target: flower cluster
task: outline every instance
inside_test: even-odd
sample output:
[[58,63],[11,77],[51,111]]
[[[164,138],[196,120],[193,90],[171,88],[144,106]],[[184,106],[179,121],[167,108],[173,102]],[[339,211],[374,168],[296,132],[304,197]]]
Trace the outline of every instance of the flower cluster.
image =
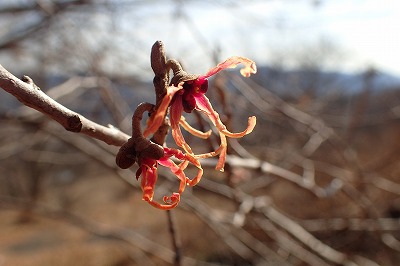
[[[180,195],[184,190],[186,185],[191,186],[195,185],[200,181],[203,171],[199,159],[220,156],[216,168],[218,170],[223,171],[227,152],[227,137],[234,138],[240,138],[252,132],[256,124],[256,116],[249,117],[247,127],[244,131],[237,133],[233,133],[228,130],[221,120],[218,113],[214,109],[206,95],[208,88],[208,78],[227,68],[234,68],[241,63],[245,66],[240,71],[243,76],[247,77],[257,72],[256,65],[252,60],[242,57],[235,56],[230,58],[211,69],[204,75],[199,76],[188,74],[184,72],[178,62],[174,60],[169,60],[166,63],[166,71],[173,70],[173,76],[160,102],[152,111],[146,127],[141,136],[146,139],[151,135],[156,133],[165,122],[169,114],[170,126],[172,130],[172,136],[177,145],[181,150],[163,147],[163,156],[154,156],[138,152],[139,147],[134,148],[134,156],[139,165],[139,168],[136,174],[137,179],[141,178],[141,187],[143,191],[143,199],[155,207],[166,210],[176,207],[180,199]],[[202,132],[190,126],[183,117],[183,113],[190,113],[195,110],[199,111],[206,115],[217,129],[220,137],[220,146],[214,151],[202,154],[195,154],[190,146],[185,140],[181,131],[181,127],[193,135],[200,138],[207,139],[211,134],[211,130],[207,132]],[[175,176],[180,180],[180,184],[178,192],[174,192],[171,196],[163,198],[164,204],[153,201],[154,190],[157,179],[157,168],[159,164],[170,169]],[[198,168],[198,174],[192,179],[188,178],[183,171],[191,164]],[[170,159],[173,157],[181,162],[177,164]]]
[[[136,177],[138,180],[141,176],[141,186],[143,193],[142,198],[154,207],[165,210],[171,209],[177,206],[180,200],[180,195],[184,190],[189,179],[185,176],[184,171],[191,160],[191,158],[182,153],[180,150],[164,147],[164,156],[157,160],[150,158],[143,158],[139,163],[139,168],[136,173]],[[180,184],[178,192],[174,192],[170,197],[164,195],[163,200],[165,204],[161,204],[153,200],[154,190],[157,179],[158,178],[157,169],[158,164],[159,164],[170,169],[173,174],[180,180]],[[198,163],[199,171],[194,180],[198,180],[201,178],[203,171]],[[172,156],[179,160],[183,161],[180,165],[176,165],[171,159]],[[197,162],[193,163],[197,165]]]

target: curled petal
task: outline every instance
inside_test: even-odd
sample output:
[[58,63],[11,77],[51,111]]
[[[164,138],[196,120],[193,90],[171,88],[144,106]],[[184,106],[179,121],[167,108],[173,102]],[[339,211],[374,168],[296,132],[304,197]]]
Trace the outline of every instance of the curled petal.
[[180,167],[183,171],[187,166],[189,162],[198,168],[198,172],[196,176],[192,179],[191,179],[187,177],[185,181],[187,185],[192,186],[196,185],[201,179],[201,178],[203,174],[203,170],[199,161],[196,157],[195,155],[187,153],[186,154],[182,153],[182,151],[175,149],[165,148],[165,152],[166,156],[173,156],[178,159],[180,160],[184,160],[184,161],[181,165],[184,165],[184,168]]
[[173,86],[169,86],[167,89],[167,92],[163,99],[161,103],[158,107],[155,113],[151,115],[150,119],[148,121],[147,126],[143,133],[144,137],[147,137],[155,132],[156,132],[163,122],[166,114],[167,108],[168,108],[175,93],[182,89],[182,87],[183,83],[180,83],[177,87]]
[[182,116],[181,115],[180,124],[186,131],[187,131],[193,135],[200,138],[205,139],[209,138],[212,133],[212,130],[208,130],[207,132],[203,132],[194,128],[188,123],[187,123],[186,119]]
[[164,151],[165,157],[169,157],[168,158],[173,156],[178,159],[183,161],[184,159],[185,161],[185,154],[181,151],[180,150],[166,147],[164,147]]
[[182,100],[182,96],[181,95],[177,95],[177,96],[170,108],[170,118],[172,133],[172,135],[176,143],[179,147],[183,148],[186,153],[193,153],[191,147],[189,146],[184,138],[179,125],[181,118],[183,110]]
[[201,179],[203,174],[203,170],[199,161],[193,154],[186,154],[186,156],[189,162],[193,164],[194,166],[198,168],[198,172],[196,176],[192,179],[186,178],[187,185],[191,186],[195,186],[196,184],[200,182]]
[[173,193],[170,197],[166,196],[163,197],[163,201],[167,204],[171,206],[173,208],[179,203],[180,199],[180,194],[178,193]]
[[176,143],[179,147],[183,148],[186,153],[193,153],[192,149],[191,148],[184,138],[184,137],[180,128],[179,125],[172,125],[171,123],[172,135]]
[[179,192],[177,193],[181,193],[183,192],[185,188],[186,182],[187,177],[185,175],[183,171],[187,166],[189,162],[186,161],[178,166],[170,159],[164,157],[158,161],[160,164],[170,169],[172,173],[176,176],[177,176],[180,181]]
[[197,96],[196,97],[196,108],[204,113],[209,117],[213,124],[217,127],[220,132],[229,137],[234,138],[240,138],[252,132],[256,124],[256,118],[257,117],[253,116],[248,119],[248,124],[247,128],[243,131],[238,133],[234,133],[230,132],[222,122],[220,118],[218,113],[214,110],[208,98],[204,95],[199,95]]
[[220,146],[216,151],[204,154],[198,155],[195,157],[200,158],[206,158],[214,156],[219,155],[219,160],[217,164],[216,169],[223,172],[224,170],[224,165],[226,160],[227,148],[227,142],[226,137],[239,138],[252,132],[256,124],[256,118],[257,117],[253,116],[248,119],[248,124],[247,128],[243,131],[238,133],[234,133],[230,132],[222,122],[220,118],[218,113],[214,110],[208,98],[204,95],[197,95],[196,98],[196,108],[206,114],[210,119],[214,125],[218,128],[220,135],[221,142]]
[[254,116],[252,116],[248,118],[248,125],[246,129],[244,131],[236,133],[233,133],[225,129],[226,130],[221,130],[222,133],[228,137],[233,138],[240,138],[252,132],[256,124],[256,117]]
[[143,191],[143,195],[142,199],[147,202],[154,207],[164,210],[169,210],[177,206],[180,200],[180,195],[184,190],[187,182],[187,178],[183,171],[187,166],[189,162],[185,161],[178,166],[172,160],[167,157],[163,157],[156,162],[166,167],[170,168],[171,172],[172,172],[177,176],[180,181],[180,186],[178,192],[174,192],[171,197],[165,196],[163,198],[165,204],[161,204],[153,200],[154,190],[155,184],[157,180],[157,164],[152,165],[154,166],[149,166],[149,160],[145,160],[147,164],[141,164],[142,175],[141,186]]
[[155,184],[157,180],[158,177],[157,172],[157,164],[155,160],[147,159],[145,159],[142,163],[136,175],[137,175],[137,178],[140,170],[141,172],[141,186],[143,193],[143,197],[142,195],[143,200],[147,201],[151,201],[153,199]]
[[221,141],[220,148],[221,149],[218,162],[216,166],[216,170],[218,170],[222,172],[224,172],[224,167],[226,159],[227,151],[227,141],[225,135],[220,133],[220,137]]
[[240,72],[244,77],[248,77],[252,74],[256,74],[257,70],[255,62],[247,58],[238,56],[233,56],[224,61],[208,71],[204,76],[200,76],[199,79],[202,79],[207,78],[227,68],[234,68],[241,63],[245,65],[240,71]]
[[224,172],[224,167],[226,159],[227,151],[227,142],[226,137],[224,134],[220,133],[221,144],[220,144],[219,148],[212,152],[196,155],[195,156],[196,158],[201,159],[213,157],[219,155],[219,159],[215,169],[220,171],[223,172]]
[[150,200],[148,201],[146,200],[149,204],[156,208],[163,210],[170,210],[176,207],[178,204],[180,200],[180,194],[178,193],[174,193],[169,197],[165,196],[163,199],[163,201],[167,204],[163,204]]
[[[156,164],[155,167],[151,167],[146,164],[141,165],[142,173],[142,178],[143,200],[144,200],[154,207],[164,210],[169,210],[175,208],[178,204],[180,200],[180,195],[184,190],[186,185],[194,186],[199,182],[202,176],[203,172],[199,161],[193,155],[189,154],[185,154],[181,151],[176,149],[164,148],[165,152],[165,156],[157,161],[158,164],[168,167],[171,171],[173,173],[177,176],[180,181],[179,191],[174,193],[170,196],[164,196],[163,200],[165,204],[163,204],[153,201],[154,189],[155,183],[157,179]],[[191,180],[185,176],[184,171],[187,167],[189,163],[191,163],[196,166],[199,170],[197,175]],[[169,158],[173,156],[180,160],[184,161],[178,165]]]

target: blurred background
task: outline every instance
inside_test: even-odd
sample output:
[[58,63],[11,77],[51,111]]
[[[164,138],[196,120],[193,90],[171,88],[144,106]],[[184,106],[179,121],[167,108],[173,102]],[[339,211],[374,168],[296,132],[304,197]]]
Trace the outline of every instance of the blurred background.
[[[280,0],[221,1],[179,0],[3,0],[0,4],[0,63],[15,76],[29,75],[40,88],[58,102],[100,124],[111,124],[129,134],[132,112],[140,102],[155,102],[150,63],[150,48],[157,39],[163,41],[168,58],[178,59],[188,72],[202,74],[231,55],[246,56],[257,63],[258,73],[247,79],[241,77],[237,69],[223,72],[212,78],[207,95],[229,129],[240,132],[246,125],[247,117],[257,115],[257,125],[253,133],[239,140],[229,140],[229,159],[224,173],[215,171],[215,159],[204,160],[205,176],[196,187],[185,190],[178,208],[169,213],[155,209],[141,200],[141,192],[135,177],[136,165],[129,170],[119,170],[115,164],[115,155],[118,149],[87,137],[65,131],[62,127],[41,114],[22,105],[12,96],[0,90],[0,265],[342,265],[396,265],[400,259],[400,74],[399,1],[355,0]],[[159,199],[177,188],[177,180],[161,167],[156,194]],[[206,141],[187,136],[196,153],[218,146],[218,135]],[[195,112],[186,119],[197,128],[208,130],[211,125]],[[173,147],[173,141],[168,137],[168,145]]]

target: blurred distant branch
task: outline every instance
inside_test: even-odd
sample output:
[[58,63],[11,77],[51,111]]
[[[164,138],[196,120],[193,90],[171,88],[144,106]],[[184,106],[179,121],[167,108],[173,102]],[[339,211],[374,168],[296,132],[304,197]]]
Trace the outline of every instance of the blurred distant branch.
[[5,14],[13,15],[20,14],[24,14],[30,12],[35,12],[41,14],[41,18],[36,22],[32,24],[28,24],[23,28],[16,31],[12,31],[8,33],[1,37],[0,42],[0,49],[7,47],[13,46],[14,44],[31,36],[35,33],[42,29],[46,29],[54,19],[56,15],[72,7],[82,7],[82,5],[90,4],[91,0],[82,0],[60,1],[43,1],[37,0],[32,3],[25,4],[20,4],[17,6],[9,6],[0,8],[0,14],[7,15]]
[[[238,236],[238,238],[232,238],[233,235],[239,235],[244,233],[244,227],[245,221],[252,220],[254,216],[248,215],[252,212],[262,214],[266,219],[255,217],[254,222],[260,226],[262,230],[269,234],[271,232],[277,240],[279,245],[283,245],[282,248],[312,265],[325,265],[315,254],[329,262],[340,265],[370,265],[376,266],[376,263],[362,256],[352,256],[335,249],[321,241],[309,232],[304,227],[274,206],[273,199],[267,196],[253,196],[242,191],[237,191],[223,184],[216,183],[209,180],[204,180],[200,185],[204,188],[205,185],[217,194],[223,193],[225,197],[238,201],[241,205],[234,214],[219,210],[211,209],[192,195],[184,203],[198,215],[202,218],[206,220],[208,225],[219,233],[230,246],[239,254],[238,249],[242,248],[240,255],[244,257],[250,256],[254,256],[254,252],[262,256],[266,255],[266,260],[275,262],[275,264],[286,265],[284,261],[270,253],[268,247],[262,243],[258,243],[253,239],[248,242],[248,239]],[[228,230],[227,224],[234,225]],[[309,227],[313,225],[311,220]],[[374,219],[373,222],[380,223]],[[226,234],[222,233],[227,230]]]
[[[40,215],[47,218],[69,222],[70,224],[80,228],[95,236],[99,236],[105,239],[123,241],[134,247],[138,248],[146,252],[155,256],[163,261],[171,264],[173,263],[174,253],[173,251],[133,230],[121,227],[107,225],[98,223],[64,210],[52,208],[44,204],[38,204],[33,210],[36,215]],[[14,205],[15,207],[19,207],[26,203],[23,200],[11,197],[1,197],[1,202],[2,206]],[[212,263],[201,262],[189,257],[182,257],[184,265],[217,265]]]
[[[317,185],[314,180],[311,179],[306,176],[299,175],[294,172],[285,169],[267,162],[253,158],[242,158],[233,155],[229,155],[226,162],[237,167],[244,167],[250,169],[257,169],[263,173],[267,173],[275,175],[285,179],[297,185],[302,188],[304,188],[315,194],[319,198],[328,197],[332,195],[342,188],[343,183],[337,179],[334,179],[330,184],[323,188]],[[202,166],[215,165],[215,159],[209,159],[202,161]]]
[[4,14],[11,13],[17,13],[33,11],[37,10],[40,11],[40,10],[45,12],[48,13],[52,10],[57,9],[64,9],[71,6],[72,5],[80,5],[90,3],[90,1],[85,0],[81,0],[59,1],[49,1],[37,0],[30,3],[29,2],[25,4],[19,3],[18,6],[10,6],[4,7],[0,9],[0,13]]
[[[312,155],[320,146],[324,141],[336,136],[334,130],[326,125],[324,121],[298,109],[289,104],[277,96],[251,80],[244,81],[238,77],[232,76],[232,79],[239,85],[235,87],[252,103],[263,112],[266,112],[271,105],[288,117],[295,120],[304,125],[310,128],[314,131],[309,140],[303,147],[303,153],[308,156]],[[261,95],[252,88],[256,88],[261,91],[262,91],[265,96]]]
[[0,65],[0,87],[17,98],[21,103],[38,111],[48,116],[63,126],[67,130],[72,132],[81,133],[102,141],[110,145],[120,146],[128,140],[129,136],[110,125],[107,127],[102,126],[67,108],[55,101],[38,88],[28,76],[24,76],[21,80],[17,78]]

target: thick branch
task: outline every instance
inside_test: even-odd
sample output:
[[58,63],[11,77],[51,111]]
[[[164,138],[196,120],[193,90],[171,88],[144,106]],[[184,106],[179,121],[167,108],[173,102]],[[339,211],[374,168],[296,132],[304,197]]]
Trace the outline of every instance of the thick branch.
[[102,126],[67,108],[55,101],[38,88],[29,77],[24,76],[23,81],[17,78],[6,70],[1,64],[0,66],[0,87],[17,98],[22,103],[48,116],[63,126],[68,131],[84,134],[102,141],[110,145],[121,146],[128,140],[130,136],[111,126],[107,127]]

